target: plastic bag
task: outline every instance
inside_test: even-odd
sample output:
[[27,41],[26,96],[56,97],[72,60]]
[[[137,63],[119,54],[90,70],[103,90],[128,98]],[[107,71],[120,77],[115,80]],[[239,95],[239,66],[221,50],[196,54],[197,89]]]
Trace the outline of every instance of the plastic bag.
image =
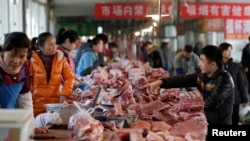
[[103,134],[104,128],[101,122],[93,118],[91,115],[94,111],[94,109],[93,108],[89,108],[88,110],[83,109],[79,112],[72,116],[69,121],[68,128],[69,130],[73,130],[74,137],[75,139],[80,141],[81,140],[98,141],[102,141],[103,139]]
[[250,106],[249,105],[245,106],[240,105],[239,113],[240,119],[240,120],[242,123],[243,124],[250,124]]
[[73,127],[76,123],[78,120],[83,118],[84,119],[91,120],[89,119],[94,119],[91,115],[93,112],[94,111],[93,108],[91,108],[87,110],[84,109],[77,113],[71,116],[69,120],[68,127],[69,130],[73,129]]
[[42,113],[38,115],[35,119],[35,127],[45,127],[49,128],[53,126],[54,125],[61,125],[63,122],[62,118],[61,118],[59,113],[55,112],[48,112],[46,113]]

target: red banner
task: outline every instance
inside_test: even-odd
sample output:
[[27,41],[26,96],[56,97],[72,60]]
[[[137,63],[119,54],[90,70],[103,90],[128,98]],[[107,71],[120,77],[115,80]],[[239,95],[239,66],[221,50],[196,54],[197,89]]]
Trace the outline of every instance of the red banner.
[[222,3],[214,2],[208,3],[210,2],[202,3],[204,2],[200,3],[188,3],[188,5],[186,5],[182,3],[180,6],[180,18],[188,18],[192,19],[197,18],[237,18],[237,19],[241,18],[246,19],[246,18],[250,18],[250,4],[244,3]]
[[227,39],[247,39],[249,37],[250,33],[250,19],[246,20],[247,19],[226,19],[224,23],[225,23],[224,28],[224,38]]
[[[157,4],[153,3],[99,3],[95,4],[95,13],[94,15],[95,19],[145,19],[147,14],[157,14],[158,9],[157,8]],[[171,3],[163,3],[161,8],[162,10],[161,14],[163,15],[166,14],[170,14],[172,6]],[[170,17],[171,16],[167,17],[170,18]]]

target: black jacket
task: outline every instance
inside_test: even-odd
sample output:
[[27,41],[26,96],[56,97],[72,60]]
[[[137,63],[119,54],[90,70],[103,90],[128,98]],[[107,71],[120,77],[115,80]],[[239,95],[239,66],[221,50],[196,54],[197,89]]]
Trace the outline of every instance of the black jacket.
[[233,61],[232,57],[228,62],[227,64],[224,64],[224,68],[230,73],[233,79],[235,86],[234,84],[235,88],[235,103],[233,104],[239,104],[248,102],[247,92],[244,86],[243,80],[242,77],[239,66],[237,63],[233,62]]
[[149,62],[150,66],[153,68],[161,68],[162,66],[162,62],[160,54],[158,51],[159,50],[155,50],[153,51],[149,54],[147,54],[145,58],[145,62]]
[[197,87],[198,89],[201,93],[203,97],[205,105],[204,104],[204,109],[208,124],[232,124],[232,115],[234,100],[234,84],[231,75],[226,71],[222,68],[221,67],[211,78],[205,77],[207,76],[201,73],[197,73],[193,74],[176,76],[162,79],[163,84],[162,82],[161,88],[169,88],[190,87]]
[[243,48],[241,62],[244,69],[246,68],[250,68],[250,44],[248,44]]

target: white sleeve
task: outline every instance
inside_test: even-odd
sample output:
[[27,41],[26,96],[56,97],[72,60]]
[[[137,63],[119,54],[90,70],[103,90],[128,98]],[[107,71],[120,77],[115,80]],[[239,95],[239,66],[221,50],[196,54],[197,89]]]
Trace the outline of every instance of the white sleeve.
[[31,110],[31,111],[33,115],[33,105],[32,96],[31,92],[26,92],[28,93],[20,94],[19,95],[16,102],[17,102],[17,108],[27,109]]

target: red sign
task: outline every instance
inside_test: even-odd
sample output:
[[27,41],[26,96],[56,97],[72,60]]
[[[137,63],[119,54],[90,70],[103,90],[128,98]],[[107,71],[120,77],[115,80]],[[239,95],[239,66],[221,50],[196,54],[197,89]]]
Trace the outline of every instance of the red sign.
[[180,6],[180,18],[188,18],[192,19],[197,18],[238,18],[236,19],[242,18],[247,19],[245,18],[250,18],[250,4],[242,3],[214,3],[210,2],[212,3],[207,2],[205,3],[201,2],[203,3],[188,3],[188,5],[185,5],[183,2]]
[[[145,19],[147,14],[157,14],[158,9],[157,8],[157,4],[151,3],[99,3],[95,4],[95,13],[94,15],[95,19]],[[163,3],[161,8],[162,10],[161,14],[170,14],[172,7],[171,3]]]
[[224,23],[225,23],[224,28],[224,38],[227,39],[245,39],[249,37],[250,33],[250,19],[226,19]]

